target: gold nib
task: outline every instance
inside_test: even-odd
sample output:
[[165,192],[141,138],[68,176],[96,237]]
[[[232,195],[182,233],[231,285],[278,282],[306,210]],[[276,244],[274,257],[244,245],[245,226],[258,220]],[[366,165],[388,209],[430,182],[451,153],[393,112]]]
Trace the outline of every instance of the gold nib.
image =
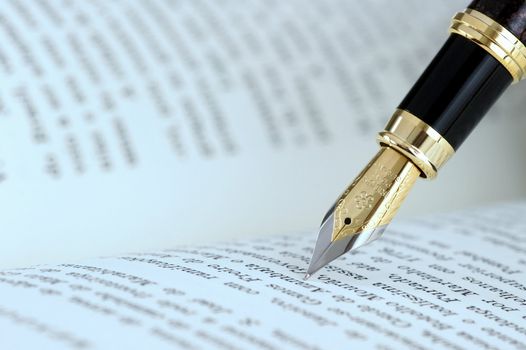
[[343,254],[379,238],[396,213],[405,198],[421,173],[420,169],[407,157],[401,153],[389,147],[383,147],[340,197],[328,213],[323,221],[311,261],[305,278],[307,278],[324,266]]
[[382,148],[378,153],[341,196],[323,219],[313,255],[305,279],[341,255],[379,238],[394,216],[418,177],[430,179],[435,178],[438,170],[454,153],[453,147],[436,131],[409,111],[397,109],[387,124],[384,130],[379,133],[378,140]]

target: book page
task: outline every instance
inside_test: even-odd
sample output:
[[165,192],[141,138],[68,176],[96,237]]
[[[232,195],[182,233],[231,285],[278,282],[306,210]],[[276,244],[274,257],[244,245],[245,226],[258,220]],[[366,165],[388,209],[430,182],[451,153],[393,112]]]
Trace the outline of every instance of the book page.
[[0,342],[2,348],[77,349],[105,348],[258,349],[353,349],[526,349],[526,289],[526,202],[479,210],[432,217],[393,225],[383,238],[356,252],[340,258],[307,281],[303,280],[315,237],[310,234],[287,235],[255,240],[240,240],[234,243],[190,247],[79,262],[0,271]]
[[[141,249],[159,249],[170,245],[237,236],[315,228],[326,209],[377,149],[374,139],[405,92],[446,37],[449,18],[465,2],[377,1],[361,2],[359,7],[346,1],[162,1],[8,1],[0,10],[0,173],[0,266],[12,266]],[[451,181],[450,191],[457,194],[456,205],[466,198],[501,198],[520,194],[522,179],[511,176],[496,190],[491,173],[469,182]],[[521,146],[520,127],[504,128],[495,121],[481,139],[484,143],[488,135],[503,149],[516,151]],[[487,167],[477,145],[447,171],[456,174]],[[524,174],[523,163],[500,157],[494,157],[491,170],[506,168],[508,174]],[[428,210],[420,199],[429,197],[429,192],[416,193],[414,210]],[[500,133],[504,140],[494,139]]]

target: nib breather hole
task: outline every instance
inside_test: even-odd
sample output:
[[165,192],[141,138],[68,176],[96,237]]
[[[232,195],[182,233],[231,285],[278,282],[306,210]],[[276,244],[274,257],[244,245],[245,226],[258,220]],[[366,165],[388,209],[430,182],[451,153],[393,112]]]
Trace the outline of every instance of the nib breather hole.
[[352,221],[351,218],[348,217],[344,219],[344,223],[347,225],[351,224]]

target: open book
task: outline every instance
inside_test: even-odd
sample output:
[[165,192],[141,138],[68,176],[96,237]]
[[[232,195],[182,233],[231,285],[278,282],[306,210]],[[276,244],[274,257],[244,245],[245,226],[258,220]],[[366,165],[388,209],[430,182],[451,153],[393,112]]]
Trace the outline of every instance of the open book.
[[[375,345],[379,348],[524,348],[523,236],[519,234],[523,205],[503,206],[491,211],[394,225],[380,242],[333,264],[307,283],[301,280],[321,217],[338,194],[377,150],[373,138],[444,39],[450,16],[466,4],[459,1],[336,1],[193,1],[12,0],[0,6],[0,348],[35,347],[108,348],[170,346],[185,348],[317,348]],[[526,163],[499,156],[524,147],[521,127],[522,89],[515,87],[431,184],[416,187],[405,209],[413,214],[517,197],[526,193],[522,177]]]
[[311,254],[314,236],[304,234],[274,236],[263,239],[239,240],[229,243],[186,247],[77,262],[0,271],[0,344],[2,349],[92,349],[154,349],[169,348],[192,349],[395,349],[526,349],[526,203],[517,203],[394,224],[383,238],[358,251],[338,259],[307,281],[302,280]]
[[[285,232],[315,230],[328,207],[378,149],[374,139],[415,79],[445,39],[450,16],[465,5],[462,1],[366,1],[357,5],[348,1],[145,1],[18,1],[9,1],[0,8],[0,78],[0,267],[14,267],[135,251],[167,248],[173,245]],[[521,175],[526,173],[526,162],[500,156],[523,148],[521,104],[524,90],[514,86],[494,114],[488,117],[433,183],[417,184],[405,209],[412,214],[463,207],[478,201],[513,199],[526,193]],[[458,176],[476,171],[476,177]],[[494,178],[502,179],[495,187]]]

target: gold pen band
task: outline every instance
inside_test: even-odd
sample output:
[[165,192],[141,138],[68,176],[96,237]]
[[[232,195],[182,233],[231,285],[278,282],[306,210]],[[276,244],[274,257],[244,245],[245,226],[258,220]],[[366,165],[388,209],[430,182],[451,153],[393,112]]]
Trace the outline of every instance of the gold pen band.
[[387,124],[384,130],[379,133],[378,138],[378,142],[383,146],[391,147],[404,155],[412,161],[421,171],[421,177],[430,179],[436,177],[438,170],[455,152],[452,146],[435,130],[417,117],[405,110],[397,109]]
[[459,12],[453,16],[449,32],[463,36],[474,42],[489,53],[496,59],[510,72],[514,83],[518,82],[526,77],[526,46],[508,30],[492,19],[481,12],[471,9],[467,9],[463,12]]

